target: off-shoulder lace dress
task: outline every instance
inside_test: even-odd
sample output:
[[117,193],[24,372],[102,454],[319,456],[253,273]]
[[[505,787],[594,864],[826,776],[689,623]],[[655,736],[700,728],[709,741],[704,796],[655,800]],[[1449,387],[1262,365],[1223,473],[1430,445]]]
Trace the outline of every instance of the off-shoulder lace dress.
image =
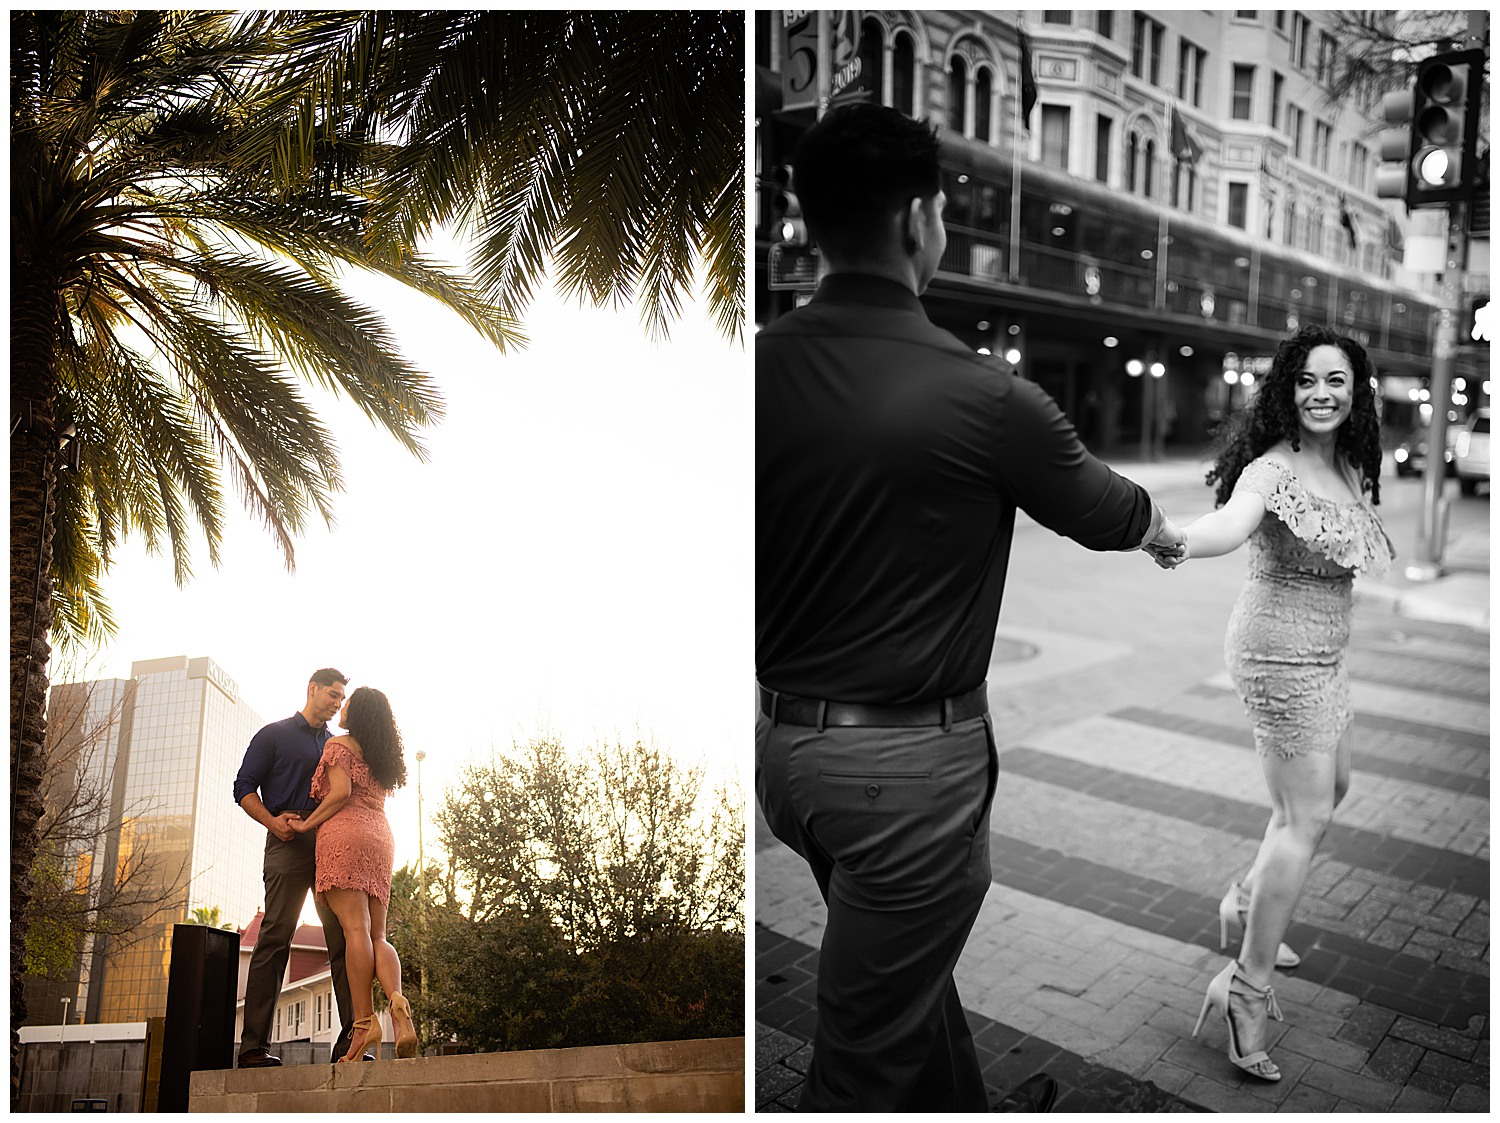
[[1354,572],[1377,576],[1386,572],[1395,553],[1368,499],[1339,503],[1311,493],[1290,469],[1263,456],[1245,466],[1234,491],[1249,490],[1264,499],[1267,513],[1249,539],[1248,573],[1227,628],[1224,659],[1251,720],[1258,753],[1282,756],[1333,752],[1352,718],[1344,653],[1348,641]]
[[383,808],[388,793],[374,779],[364,761],[344,743],[331,739],[326,745],[311,784],[313,798],[324,799],[330,791],[328,772],[330,765],[340,766],[351,778],[352,792],[343,806],[316,829],[315,892],[323,892],[331,888],[349,888],[361,890],[389,905],[394,855],[393,836]]

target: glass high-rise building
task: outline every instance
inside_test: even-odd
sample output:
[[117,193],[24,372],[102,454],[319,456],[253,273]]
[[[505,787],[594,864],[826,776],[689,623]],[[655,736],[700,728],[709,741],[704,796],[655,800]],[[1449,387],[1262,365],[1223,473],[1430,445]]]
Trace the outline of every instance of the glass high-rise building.
[[[64,718],[64,730],[53,744],[65,749],[72,738],[78,771],[108,795],[106,829],[93,851],[63,858],[80,885],[130,885],[130,898],[144,901],[123,936],[100,936],[81,950],[80,987],[71,1021],[106,1022],[138,1021],[165,1013],[172,924],[190,920],[195,909],[217,907],[223,923],[242,925],[253,919],[262,899],[261,867],[265,833],[232,801],[231,786],[247,743],[265,721],[240,699],[235,682],[212,659],[180,656],[133,663],[130,679],[54,685],[50,712]],[[29,1011],[32,1023],[56,1022],[62,1013],[60,1001]]]

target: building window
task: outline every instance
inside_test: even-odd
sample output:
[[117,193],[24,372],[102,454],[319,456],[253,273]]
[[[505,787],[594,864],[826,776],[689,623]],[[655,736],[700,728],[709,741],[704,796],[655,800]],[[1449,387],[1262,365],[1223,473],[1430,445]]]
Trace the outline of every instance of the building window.
[[1070,133],[1070,108],[1061,106],[1043,105],[1041,109],[1041,163],[1067,171]]
[[1326,32],[1320,32],[1317,63],[1317,72],[1316,79],[1320,84],[1331,85],[1335,78],[1336,40]]
[[1231,117],[1236,120],[1252,120],[1253,102],[1254,66],[1236,64],[1233,68],[1233,76]]
[[1184,162],[1175,164],[1172,191],[1172,205],[1190,212],[1194,210],[1196,203],[1196,188],[1197,176],[1196,169],[1190,164]]
[[1201,109],[1202,102],[1202,83],[1203,73],[1206,67],[1206,51],[1183,39],[1179,45],[1179,62],[1177,84],[1177,98]]
[[884,48],[883,29],[879,21],[866,17],[861,24],[859,53],[861,72],[861,84],[871,92],[873,99],[883,104],[886,96],[884,81]]
[[1047,24],[1053,24],[1071,26],[1072,22],[1072,10],[1044,10],[1043,15],[1043,22]]
[[1126,150],[1125,190],[1132,193],[1138,191],[1137,175],[1139,160],[1139,136],[1134,130],[1128,134]]
[[1099,36],[1106,39],[1112,39],[1113,27],[1113,12],[1109,10],[1101,10],[1096,13],[1096,29]]
[[1245,21],[1256,21],[1258,18],[1258,10],[1234,10],[1234,19]]
[[1295,244],[1297,217],[1297,205],[1295,200],[1288,200],[1285,210],[1285,217],[1283,235],[1283,242],[1290,246]]
[[1145,198],[1152,198],[1155,189],[1154,173],[1156,166],[1156,145],[1154,139],[1147,139],[1143,148],[1143,172],[1142,193]]
[[1283,75],[1273,71],[1272,76],[1271,112],[1270,123],[1273,129],[1280,129],[1282,125],[1282,108],[1284,96],[1285,80]]
[[949,75],[949,101],[948,124],[951,129],[961,134],[966,134],[965,99],[967,83],[967,63],[963,57],[955,55],[950,62]]
[[1110,152],[1112,139],[1112,119],[1099,114],[1096,120],[1096,135],[1095,176],[1099,182],[1108,183],[1109,179]]
[[321,1032],[324,1027],[323,1018],[323,995],[320,993],[315,996],[315,1032]]
[[1228,188],[1228,210],[1227,221],[1228,225],[1241,229],[1246,229],[1247,221],[1248,193],[1248,185],[1244,183],[1229,183]]
[[1313,164],[1321,170],[1327,171],[1329,167],[1332,138],[1332,126],[1318,119],[1314,124],[1314,136],[1312,158]]
[[1362,144],[1355,142],[1351,142],[1349,153],[1349,179],[1352,186],[1357,190],[1368,190],[1368,186],[1370,162],[1370,151]]
[[905,31],[897,33],[894,39],[893,60],[893,106],[910,117],[916,117],[916,111],[914,102],[915,85],[915,54],[913,37]]
[[1306,16],[1299,12],[1295,12],[1293,16],[1291,37],[1289,47],[1291,65],[1299,69],[1304,69],[1307,64],[1307,55],[1310,30],[1310,23]]
[[992,115],[991,110],[991,102],[993,82],[991,69],[986,66],[980,66],[975,71],[975,137],[988,144],[992,141],[991,130]]
[[1303,126],[1305,113],[1297,106],[1288,102],[1287,111],[1287,132],[1291,140],[1292,155],[1299,159],[1303,158]]
[[1274,26],[1277,31],[1285,34],[1287,10],[1274,10]]
[[1310,215],[1307,227],[1307,236],[1305,248],[1312,252],[1321,254],[1323,250],[1323,234],[1324,218],[1321,208],[1315,208]]
[[1138,13],[1134,16],[1131,73],[1138,78],[1143,78],[1153,85],[1160,85],[1160,68],[1164,29],[1163,25],[1144,15]]

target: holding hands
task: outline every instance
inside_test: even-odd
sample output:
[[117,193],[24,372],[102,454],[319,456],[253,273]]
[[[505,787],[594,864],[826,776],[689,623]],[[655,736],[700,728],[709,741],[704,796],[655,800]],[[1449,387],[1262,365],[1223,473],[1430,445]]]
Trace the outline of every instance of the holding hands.
[[1185,532],[1169,519],[1164,519],[1161,527],[1156,536],[1141,547],[1152,556],[1158,567],[1168,570],[1174,569],[1188,558],[1188,551]]
[[281,841],[290,842],[299,834],[305,831],[300,813],[289,811],[276,816],[271,830]]

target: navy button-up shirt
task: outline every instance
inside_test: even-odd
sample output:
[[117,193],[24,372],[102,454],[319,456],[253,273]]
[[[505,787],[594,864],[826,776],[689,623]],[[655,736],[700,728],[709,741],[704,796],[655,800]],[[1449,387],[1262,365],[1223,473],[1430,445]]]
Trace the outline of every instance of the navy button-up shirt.
[[252,738],[234,782],[233,791],[235,802],[240,803],[246,795],[258,790],[263,803],[274,815],[289,810],[310,813],[317,805],[311,794],[311,780],[321,758],[323,747],[331,735],[327,727],[313,728],[299,712],[289,718],[266,725]]

